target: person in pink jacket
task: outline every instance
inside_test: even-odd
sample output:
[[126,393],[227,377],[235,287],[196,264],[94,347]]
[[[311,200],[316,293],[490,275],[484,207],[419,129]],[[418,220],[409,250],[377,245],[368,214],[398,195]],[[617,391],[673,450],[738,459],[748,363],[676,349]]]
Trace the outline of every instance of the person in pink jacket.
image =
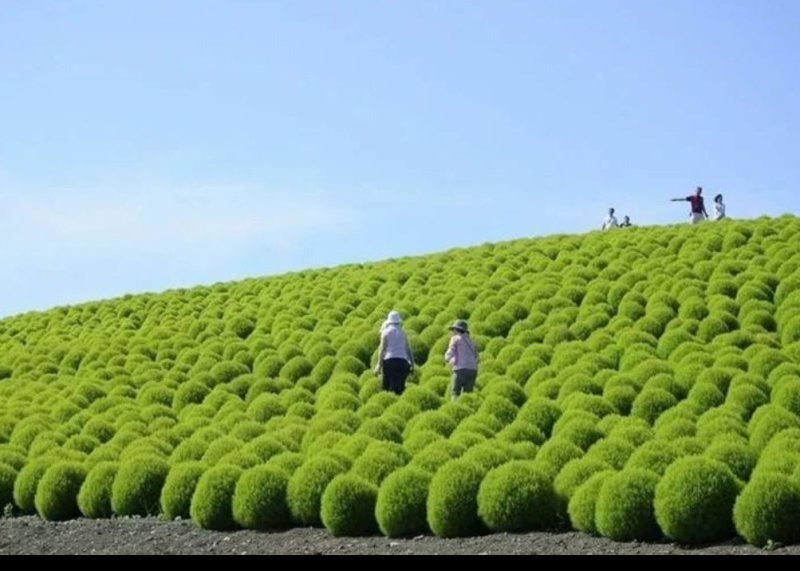
[[463,320],[457,320],[450,328],[452,336],[444,359],[451,367],[453,371],[451,394],[454,401],[464,392],[473,392],[477,377],[479,358],[477,347],[470,337],[467,322]]

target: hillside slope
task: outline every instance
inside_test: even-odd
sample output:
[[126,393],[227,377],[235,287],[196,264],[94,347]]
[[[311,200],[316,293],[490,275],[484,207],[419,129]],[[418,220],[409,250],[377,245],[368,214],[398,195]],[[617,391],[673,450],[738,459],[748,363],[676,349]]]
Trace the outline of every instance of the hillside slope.
[[[0,321],[0,503],[50,519],[140,514],[189,517],[206,528],[324,525],[335,534],[472,535],[491,530],[527,531],[564,525],[621,540],[670,537],[685,543],[714,541],[739,534],[753,544],[800,542],[800,218],[785,218],[617,231],[516,241],[411,258],[137,296],[24,315]],[[377,348],[379,326],[390,308],[401,312],[420,366],[402,397],[382,392],[369,366]],[[456,317],[468,318],[483,355],[477,392],[452,403],[446,398],[449,374],[442,357],[448,341],[447,327]]]

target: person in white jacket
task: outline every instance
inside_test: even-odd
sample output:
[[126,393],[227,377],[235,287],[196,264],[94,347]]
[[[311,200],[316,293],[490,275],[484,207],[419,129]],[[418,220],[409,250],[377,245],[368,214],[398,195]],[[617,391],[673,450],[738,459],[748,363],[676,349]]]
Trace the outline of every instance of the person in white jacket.
[[452,336],[444,359],[451,367],[453,372],[451,392],[452,400],[456,400],[462,393],[473,391],[477,379],[479,358],[477,347],[470,337],[467,322],[463,320],[457,320],[450,328]]
[[618,227],[619,225],[617,218],[615,216],[615,208],[609,208],[608,215],[603,219],[602,226],[603,231]]
[[413,369],[414,362],[412,353],[406,333],[402,330],[402,319],[399,313],[391,310],[380,331],[380,342],[378,354],[378,362],[374,369],[376,375],[383,374],[383,389],[398,394],[402,394],[405,388],[406,379]]

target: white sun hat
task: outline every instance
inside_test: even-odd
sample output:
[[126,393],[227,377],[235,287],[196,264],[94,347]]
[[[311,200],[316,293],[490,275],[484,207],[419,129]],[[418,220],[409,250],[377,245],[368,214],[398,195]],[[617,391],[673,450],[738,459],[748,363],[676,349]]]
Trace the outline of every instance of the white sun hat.
[[398,311],[390,311],[385,322],[387,325],[394,324],[398,325],[402,323],[402,319]]

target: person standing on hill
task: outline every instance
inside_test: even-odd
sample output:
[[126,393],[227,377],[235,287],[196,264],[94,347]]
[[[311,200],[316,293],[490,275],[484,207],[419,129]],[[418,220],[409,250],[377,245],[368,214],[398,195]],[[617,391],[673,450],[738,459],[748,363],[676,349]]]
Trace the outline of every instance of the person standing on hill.
[[714,199],[714,221],[718,221],[726,218],[726,207],[723,201],[723,194],[717,194]]
[[690,202],[690,217],[693,224],[698,224],[709,217],[704,205],[704,200],[702,196],[702,187],[698,186],[694,195],[683,198],[675,198],[671,200],[674,202]]
[[620,226],[621,228],[625,228],[632,227],[633,226],[630,220],[630,217],[626,215],[625,217],[624,215],[622,222],[621,221]]
[[619,225],[617,220],[615,216],[615,208],[609,208],[608,215],[603,219],[602,226],[602,231],[608,230],[612,228],[617,228]]
[[477,347],[470,337],[467,322],[463,320],[458,320],[450,327],[451,339],[445,355],[445,360],[451,367],[453,371],[451,394],[452,400],[456,400],[463,392],[473,392],[477,377],[479,358]]
[[395,311],[391,311],[381,328],[378,361],[374,369],[376,375],[383,374],[382,389],[398,394],[402,394],[405,388],[406,379],[414,368],[413,356],[406,333],[402,330],[402,319],[399,313]]

